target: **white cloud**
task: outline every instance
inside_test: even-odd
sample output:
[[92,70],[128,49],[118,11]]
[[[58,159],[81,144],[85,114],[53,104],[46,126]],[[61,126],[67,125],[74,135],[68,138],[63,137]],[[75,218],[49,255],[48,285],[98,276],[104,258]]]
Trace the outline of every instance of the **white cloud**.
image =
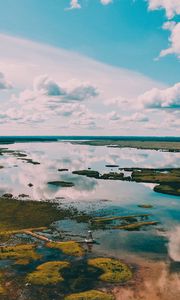
[[76,86],[66,86],[69,84],[64,82],[63,87],[53,79],[46,75],[40,75],[34,79],[33,83],[33,87],[31,90],[27,89],[21,92],[18,98],[18,102],[23,103],[27,103],[36,102],[37,106],[39,103],[43,103],[49,106],[54,106],[60,103],[65,102],[69,102],[84,101],[94,97],[98,96],[97,88],[93,86],[88,83],[83,83],[76,82]]
[[40,92],[38,93],[43,94],[49,96],[61,96],[66,94],[65,90],[61,88],[58,84],[46,75],[41,75],[34,79],[34,81],[33,88],[35,92]]
[[162,108],[167,109],[169,108],[174,109],[179,109],[180,107],[180,81],[178,84],[177,82],[174,86],[164,89],[162,89],[154,88],[146,92],[142,95],[138,97],[138,102],[142,104],[145,108],[160,109]]
[[16,106],[16,108],[7,109],[1,117],[5,121],[16,121],[20,123],[32,123],[43,122],[50,118],[54,118],[58,116],[69,117],[75,117],[75,112],[79,119],[80,118],[89,118],[89,113],[84,105],[78,103],[86,100],[86,101],[90,98],[96,97],[98,95],[95,87],[85,83],[80,84],[77,80],[75,86],[75,80],[72,87],[65,88],[65,83],[63,89],[61,85],[46,75],[42,75],[35,78],[33,84],[33,88],[24,90],[18,95],[13,95],[11,99],[12,106]]
[[130,122],[148,122],[149,120],[149,119],[146,115],[142,113],[137,112],[133,114],[132,115],[123,117],[123,121]]
[[149,7],[149,10],[165,9],[166,13],[166,14],[168,18],[169,19],[173,18],[176,14],[180,14],[180,1],[178,0],[148,0],[149,4],[148,9]]
[[111,111],[113,112],[108,113],[107,118],[112,121],[117,121],[121,119],[120,113],[119,115],[116,111]]
[[12,84],[7,80],[2,72],[0,72],[0,90],[7,90],[12,88]]
[[[69,8],[68,8],[65,10],[79,9],[82,7],[79,0],[71,0],[70,3]],[[113,2],[113,0],[99,0],[102,5],[107,5]]]
[[[30,134],[65,134],[62,128],[66,128],[66,134],[88,134],[88,130],[96,130],[96,134],[111,134],[113,129],[114,134],[136,133],[138,129],[139,134],[145,134],[142,125],[140,130],[139,128],[138,121],[133,121],[121,122],[122,118],[128,114],[131,116],[137,112],[137,108],[133,104],[138,96],[155,87],[160,88],[166,87],[164,85],[140,74],[126,69],[112,67],[69,51],[55,48],[25,40],[2,35],[0,35],[1,52],[0,63],[0,68],[4,74],[8,75],[9,79],[13,82],[15,87],[11,99],[0,95],[1,99],[1,129],[6,134],[26,134],[27,129]],[[107,114],[112,111],[114,111],[107,119]],[[125,99],[132,99],[130,103]],[[127,131],[128,124],[131,128]],[[13,51],[6,51],[13,48]]]
[[113,2],[113,0],[100,0],[100,1],[103,5],[107,5]]
[[170,45],[169,48],[165,49],[160,52],[160,57],[162,57],[171,54],[175,54],[180,60],[180,23],[171,22],[167,22],[163,24],[163,29],[168,30],[170,30],[171,34],[169,38]]
[[[179,59],[180,57],[180,24],[178,21],[177,23],[173,21],[169,21],[164,23],[162,28],[170,31],[170,35],[169,39],[170,45],[167,49],[163,49],[160,53],[159,57],[163,57],[170,54],[175,54]],[[167,18],[170,19],[180,14],[180,1],[178,0],[147,0],[149,4],[148,8],[150,10],[165,9]]]
[[79,4],[79,0],[71,0],[70,3],[69,9],[68,7],[67,10],[78,9],[82,8],[81,7],[80,2]]

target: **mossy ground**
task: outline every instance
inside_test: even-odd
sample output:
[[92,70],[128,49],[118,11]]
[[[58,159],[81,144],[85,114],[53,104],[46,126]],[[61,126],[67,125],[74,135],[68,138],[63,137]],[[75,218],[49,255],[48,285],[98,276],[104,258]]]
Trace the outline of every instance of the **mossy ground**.
[[85,253],[84,249],[83,248],[78,242],[74,241],[67,241],[63,242],[50,242],[45,245],[48,247],[58,249],[62,251],[65,254],[72,256],[77,256],[79,257],[84,255]]
[[0,296],[5,294],[6,292],[6,291],[3,285],[3,276],[1,272],[0,273]]
[[28,264],[30,261],[39,259],[42,257],[38,254],[37,254],[35,250],[36,246],[35,244],[19,244],[21,245],[10,246],[6,246],[0,247],[0,258],[1,260],[10,259],[15,260],[16,264]]
[[67,218],[75,220],[79,222],[86,222],[89,220],[90,216],[89,216],[83,212],[80,212],[76,209],[72,207],[66,208],[61,207],[49,202],[45,202],[25,200],[19,200],[12,198],[8,199],[1,197],[0,200],[0,239],[3,234],[7,233],[7,235],[15,234],[20,230],[30,229],[32,230],[38,227],[47,227],[53,223],[53,222]]
[[88,260],[88,264],[91,266],[98,268],[103,271],[103,274],[98,278],[101,279],[103,281],[114,283],[125,282],[131,279],[132,277],[132,273],[130,269],[127,265],[116,259],[110,258],[94,258]]
[[[130,169],[132,172],[131,176],[125,176],[124,173],[120,172],[112,172],[101,174],[99,172],[90,170],[83,170],[73,171],[73,174],[83,175],[88,177],[92,177],[97,179],[106,180],[120,180],[125,181],[142,182],[160,184],[159,186],[155,186],[154,191],[163,193],[165,194],[180,195],[180,168],[159,169],[145,168],[128,168]],[[124,167],[124,170],[129,169]],[[120,170],[123,170],[121,167]]]
[[178,196],[180,196],[180,184],[176,185],[178,184],[173,184],[174,183],[170,184],[161,184],[154,187],[154,191],[160,193],[173,195]]
[[72,294],[66,297],[65,296],[65,300],[113,300],[114,298],[113,296],[104,292],[99,291],[95,290],[89,290],[91,291],[87,291],[80,293]]
[[60,272],[62,269],[70,267],[70,263],[65,261],[50,261],[52,262],[47,262],[43,264],[38,266],[35,271],[27,275],[27,281],[31,283],[31,284],[40,285],[44,285],[55,284],[64,280]]
[[76,144],[84,145],[97,146],[107,146],[117,148],[122,148],[126,147],[131,148],[144,149],[163,150],[169,151],[172,152],[179,152],[180,150],[180,142],[173,141],[169,142],[165,141],[156,141],[128,140],[110,140],[112,139],[106,140],[108,139],[104,140],[100,139],[102,140],[98,140],[78,141],[74,141],[71,143]]
[[136,214],[138,215],[121,216],[103,217],[95,218],[91,220],[91,224],[93,229],[110,229],[131,230],[138,230],[142,227],[159,224],[158,223],[157,221],[149,221],[150,214]]
[[111,228],[116,229],[122,229],[131,231],[135,230],[139,230],[141,227],[153,225],[157,225],[159,223],[156,221],[151,221],[147,222],[138,222],[131,224],[115,226]]

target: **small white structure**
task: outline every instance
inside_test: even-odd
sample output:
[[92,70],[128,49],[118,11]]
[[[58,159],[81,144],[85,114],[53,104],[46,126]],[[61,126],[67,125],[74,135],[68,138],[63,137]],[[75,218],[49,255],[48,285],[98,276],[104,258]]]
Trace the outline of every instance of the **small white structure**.
[[85,238],[85,242],[88,243],[93,243],[94,241],[92,234],[92,233],[89,229],[87,237]]

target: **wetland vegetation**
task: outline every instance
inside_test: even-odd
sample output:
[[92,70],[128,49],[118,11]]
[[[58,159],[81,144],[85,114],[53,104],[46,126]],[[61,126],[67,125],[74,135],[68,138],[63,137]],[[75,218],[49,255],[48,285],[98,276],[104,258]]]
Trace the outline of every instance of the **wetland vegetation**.
[[101,139],[97,139],[95,140],[77,141],[73,141],[72,143],[80,145],[99,146],[104,146],[116,148],[127,148],[146,149],[157,150],[173,152],[180,152],[180,145],[179,141],[169,141],[151,140],[139,140],[131,139],[133,140],[127,139],[129,140],[121,139],[104,139],[106,140]]
[[[41,159],[44,145],[31,145],[27,155],[27,145],[23,146],[4,148],[0,150],[1,161],[0,166],[2,189],[0,200],[0,300],[35,300],[43,298],[45,300],[59,299],[74,300],[92,299],[101,300],[113,300],[117,298],[114,289],[123,289],[127,291],[143,280],[143,273],[138,261],[134,261],[135,255],[142,254],[150,262],[151,252],[153,259],[167,257],[168,262],[173,260],[168,224],[174,219],[177,224],[177,198],[170,195],[179,195],[180,173],[180,168],[170,163],[166,165],[160,164],[150,165],[148,152],[136,153],[135,159],[136,163],[128,162],[132,157],[133,150],[128,153],[128,148],[123,152],[120,145],[115,140],[114,145],[108,142],[108,147],[103,147],[103,154],[100,147],[93,148],[86,143],[85,152],[81,145],[57,143],[57,159],[54,147],[47,146],[47,154]],[[85,242],[90,229],[95,243],[89,244]],[[167,148],[162,143],[162,151],[179,151],[177,146]],[[163,152],[152,151],[158,159],[161,154],[164,160]],[[152,189],[148,187],[149,182],[155,185],[154,190],[160,194],[155,194]],[[164,215],[172,217],[167,223]],[[120,151],[125,158],[119,160]],[[22,178],[22,183],[17,188],[16,186]],[[176,153],[166,154],[175,157]],[[164,199],[160,193],[165,193]],[[147,144],[141,141],[142,146]],[[72,147],[68,153],[68,147]],[[146,164],[141,163],[145,159]]]
[[[153,169],[151,168],[119,168],[120,172],[116,172],[112,171],[108,173],[100,174],[100,172],[92,170],[79,170],[71,172],[74,174],[90,177],[92,177],[96,179],[113,180],[130,181],[140,183],[148,183],[159,184],[154,187],[154,191],[157,192],[166,194],[170,194],[179,196],[180,194],[180,168]],[[131,175],[125,176],[122,170],[126,171],[131,172]]]

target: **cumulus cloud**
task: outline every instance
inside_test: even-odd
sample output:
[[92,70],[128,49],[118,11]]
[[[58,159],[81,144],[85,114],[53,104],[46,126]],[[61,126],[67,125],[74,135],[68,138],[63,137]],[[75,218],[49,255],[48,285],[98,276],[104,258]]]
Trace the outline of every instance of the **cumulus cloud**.
[[35,91],[48,96],[61,96],[66,94],[65,90],[64,90],[54,81],[46,75],[41,75],[43,76],[38,76],[38,77],[34,79],[33,87],[34,91]]
[[[164,23],[162,28],[170,31],[170,35],[169,39],[170,45],[168,48],[161,51],[159,57],[163,57],[170,54],[175,54],[179,59],[180,57],[180,22],[169,21]],[[167,18],[170,19],[180,14],[180,1],[178,0],[148,0],[148,6],[149,10],[165,9]]]
[[168,30],[171,32],[169,39],[170,45],[167,49],[162,50],[160,53],[160,57],[162,57],[171,54],[175,54],[180,60],[180,23],[178,23],[171,21],[172,22],[168,22],[164,23],[163,28],[163,29]]
[[167,109],[179,109],[180,107],[180,81],[178,84],[177,82],[174,86],[164,89],[162,89],[154,88],[146,92],[142,95],[138,97],[138,102],[144,106],[145,108],[160,109],[162,108]]
[[27,89],[20,93],[19,102],[32,102],[36,101],[38,103],[45,103],[49,106],[55,106],[60,103],[67,102],[75,102],[84,101],[94,97],[98,96],[98,92],[96,87],[88,83],[75,82],[72,86],[65,82],[64,87],[63,87],[58,83],[46,75],[42,75],[35,78],[33,83],[33,87],[31,90]]
[[49,119],[59,117],[59,116],[66,117],[75,117],[75,113],[78,118],[84,118],[89,119],[90,114],[88,110],[84,105],[80,104],[81,102],[98,95],[96,88],[87,83],[83,83],[75,82],[71,83],[70,85],[66,83],[68,87],[61,87],[61,85],[46,75],[35,77],[32,89],[27,89],[23,91],[18,95],[12,95],[11,101],[13,108],[6,109],[3,113],[0,113],[1,122],[5,123],[11,121],[15,121],[19,123],[30,123],[35,124],[39,122],[43,122]]
[[149,10],[165,9],[166,13],[166,14],[168,18],[169,19],[173,18],[176,14],[180,14],[180,1],[178,0],[148,0],[149,4],[148,5]]
[[[80,9],[82,7],[79,0],[71,0],[70,3],[69,8],[65,9],[67,10]],[[107,5],[113,2],[113,0],[99,0],[102,5]]]
[[2,72],[0,72],[0,90],[7,90],[12,88],[12,84],[7,80]]

